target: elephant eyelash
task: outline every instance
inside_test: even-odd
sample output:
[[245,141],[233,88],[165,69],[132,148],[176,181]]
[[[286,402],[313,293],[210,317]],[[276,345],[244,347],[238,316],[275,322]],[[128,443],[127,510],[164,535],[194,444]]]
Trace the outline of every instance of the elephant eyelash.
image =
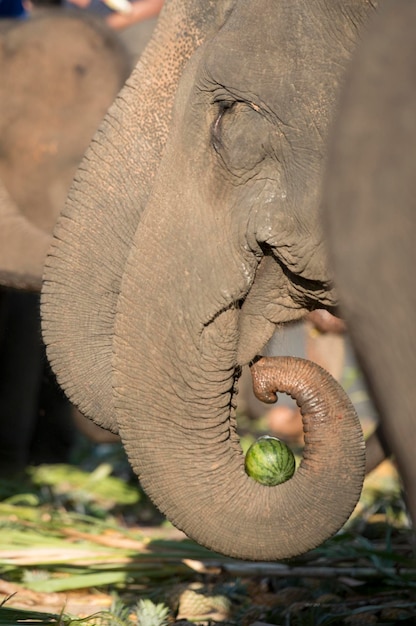
[[217,103],[218,105],[218,112],[211,129],[213,148],[218,152],[223,146],[221,138],[221,123],[224,116],[226,112],[231,110],[235,104],[235,102],[225,101],[221,101]]

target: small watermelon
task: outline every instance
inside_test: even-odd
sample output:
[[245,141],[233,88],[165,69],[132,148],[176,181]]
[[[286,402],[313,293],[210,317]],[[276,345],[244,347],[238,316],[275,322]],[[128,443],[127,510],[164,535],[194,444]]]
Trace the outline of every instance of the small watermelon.
[[292,451],[285,443],[275,437],[263,436],[250,446],[246,454],[245,461],[245,469],[247,474],[262,485],[273,486],[280,484],[290,479],[293,475],[295,471],[295,459]]

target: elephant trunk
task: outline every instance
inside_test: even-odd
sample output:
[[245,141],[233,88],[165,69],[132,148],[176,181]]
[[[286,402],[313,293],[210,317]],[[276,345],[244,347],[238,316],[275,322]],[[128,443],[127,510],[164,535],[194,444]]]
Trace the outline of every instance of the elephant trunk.
[[[183,185],[177,191],[177,180],[190,180],[192,160],[177,163],[180,171],[169,166],[170,158],[165,158],[160,165],[152,192],[137,229],[124,270],[115,318],[112,362],[114,398],[118,429],[131,463],[147,493],[172,522],[198,542],[216,551],[243,559],[266,560],[286,558],[315,547],[339,529],[349,516],[360,494],[365,464],[365,450],[358,418],[345,393],[332,378],[302,361],[282,361],[277,382],[279,389],[299,396],[304,415],[307,446],[301,466],[290,481],[275,487],[264,487],[245,474],[243,454],[236,431],[234,404],[239,345],[241,338],[241,304],[254,283],[259,261],[250,250],[230,239],[230,213],[210,205],[209,182],[200,179],[198,187]],[[166,146],[165,156],[175,149],[176,141]],[[183,108],[186,92],[176,104]],[[171,219],[172,207],[176,207],[175,219]],[[252,360],[256,352],[246,355]]]
[[[191,538],[213,550],[240,558],[256,560],[283,559],[311,549],[336,532],[349,516],[360,494],[364,470],[364,445],[358,419],[344,392],[326,372],[308,362],[291,359],[280,359],[274,383],[279,389],[297,397],[303,412],[306,444],[303,461],[291,480],[276,487],[264,487],[245,474],[243,454],[236,431],[233,397],[235,380],[239,309],[231,304],[206,320],[197,322],[190,312],[204,308],[194,289],[200,278],[182,268],[179,257],[174,268],[181,281],[175,281],[171,264],[160,265],[152,277],[156,257],[162,259],[165,251],[154,239],[162,229],[161,221],[150,231],[144,231],[146,215],[138,228],[143,231],[136,241],[126,266],[116,319],[114,349],[114,383],[119,430],[131,463],[146,491],[161,511]],[[255,365],[257,380],[263,368],[262,362]],[[137,307],[139,295],[146,307]],[[138,257],[141,263],[140,278],[137,271]],[[194,304],[185,302],[190,297]]]

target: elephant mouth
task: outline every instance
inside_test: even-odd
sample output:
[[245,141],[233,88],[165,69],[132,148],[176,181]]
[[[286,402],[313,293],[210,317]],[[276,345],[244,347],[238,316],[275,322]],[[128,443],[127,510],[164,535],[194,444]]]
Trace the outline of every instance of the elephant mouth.
[[[297,277],[288,270],[280,266],[289,285],[293,288],[284,301],[284,309],[278,301],[273,312],[270,305],[262,313],[258,313],[247,323],[246,303],[250,305],[249,290],[244,298],[226,304],[203,323],[200,339],[200,352],[202,360],[206,362],[208,355],[212,353],[212,337],[216,336],[215,343],[226,342],[235,336],[235,356],[232,360],[233,364],[232,373],[227,369],[228,386],[222,390],[229,399],[227,408],[228,418],[230,422],[230,440],[238,440],[236,433],[237,429],[236,414],[238,403],[239,388],[243,365],[252,366],[264,356],[269,353],[267,345],[277,329],[286,323],[291,323],[297,319],[301,319],[309,315],[311,311],[317,311],[316,315],[323,324],[331,324],[322,313],[326,313],[330,318],[337,312],[335,306],[329,306],[334,302],[333,289],[326,298],[327,288],[323,283],[306,279],[301,277]],[[216,368],[216,377],[223,375],[224,369],[219,366],[219,362],[215,361],[212,366]],[[267,400],[263,397],[261,401],[271,403],[275,402],[276,398]],[[288,299],[292,300],[292,306],[288,308]],[[290,313],[289,319],[285,319],[288,309]],[[326,306],[323,310],[323,301]]]
[[303,310],[310,311],[325,308],[335,312],[337,304],[337,297],[335,288],[331,281],[322,281],[305,278],[290,271],[287,267],[283,266],[282,269],[287,279],[288,283],[291,287],[291,296],[294,302],[298,304]]
[[296,275],[271,253],[262,258],[256,269],[252,283],[245,296],[238,301],[238,310],[239,314],[238,329],[237,364],[245,365],[252,361],[255,356],[262,353],[265,346],[276,330],[281,324],[293,322],[304,317],[312,310],[325,308],[334,314],[336,305],[336,295],[335,290],[330,282],[306,278]]

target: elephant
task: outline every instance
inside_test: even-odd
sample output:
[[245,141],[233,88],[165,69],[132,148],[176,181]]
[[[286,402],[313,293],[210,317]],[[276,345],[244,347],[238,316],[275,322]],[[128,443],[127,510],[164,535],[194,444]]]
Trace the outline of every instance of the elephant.
[[0,86],[0,203],[0,285],[40,291],[43,264],[57,217],[64,203],[74,174],[95,130],[130,72],[130,61],[127,52],[117,36],[101,21],[90,17],[51,10],[43,11],[28,20],[2,20],[0,34],[0,69],[2,78]]
[[34,11],[34,16],[24,20],[0,20],[0,370],[0,472],[6,475],[23,470],[29,462],[53,462],[66,460],[76,436],[73,420],[74,410],[59,388],[46,363],[40,330],[39,295],[45,257],[52,238],[52,231],[67,194],[71,181],[94,132],[131,70],[130,57],[120,39],[101,21],[91,17],[65,13],[61,10]]
[[[299,319],[318,307],[336,311],[337,299],[328,262],[319,210],[329,127],[344,74],[358,38],[375,8],[371,0],[257,0],[166,0],[151,41],[93,139],[74,180],[46,261],[42,294],[42,325],[49,361],[66,393],[93,421],[120,435],[131,463],[144,489],[167,517],[193,539],[213,550],[239,558],[261,560],[286,558],[313,548],[339,529],[351,513],[360,494],[365,463],[364,446],[358,420],[338,386],[335,396],[330,393],[328,421],[319,402],[335,382],[296,359],[279,361],[280,373],[270,373],[270,362],[256,359],[278,325]],[[296,396],[303,409],[306,446],[303,459],[292,480],[272,488],[262,486],[246,475],[235,423],[235,397],[241,366],[251,363],[259,395],[271,401],[277,383]],[[328,425],[329,439],[324,441],[316,427]]]
[[416,333],[413,325],[416,308],[416,295],[413,272],[416,265],[416,253],[414,244],[416,205],[416,182],[414,172],[416,153],[416,77],[415,73],[416,43],[414,32],[416,21],[416,4],[411,0],[389,0],[381,8],[353,58],[332,130],[323,197],[323,217],[331,260],[343,314],[346,318],[355,347],[378,409],[384,441],[394,453],[404,485],[410,514],[416,524],[416,427],[415,412]]

